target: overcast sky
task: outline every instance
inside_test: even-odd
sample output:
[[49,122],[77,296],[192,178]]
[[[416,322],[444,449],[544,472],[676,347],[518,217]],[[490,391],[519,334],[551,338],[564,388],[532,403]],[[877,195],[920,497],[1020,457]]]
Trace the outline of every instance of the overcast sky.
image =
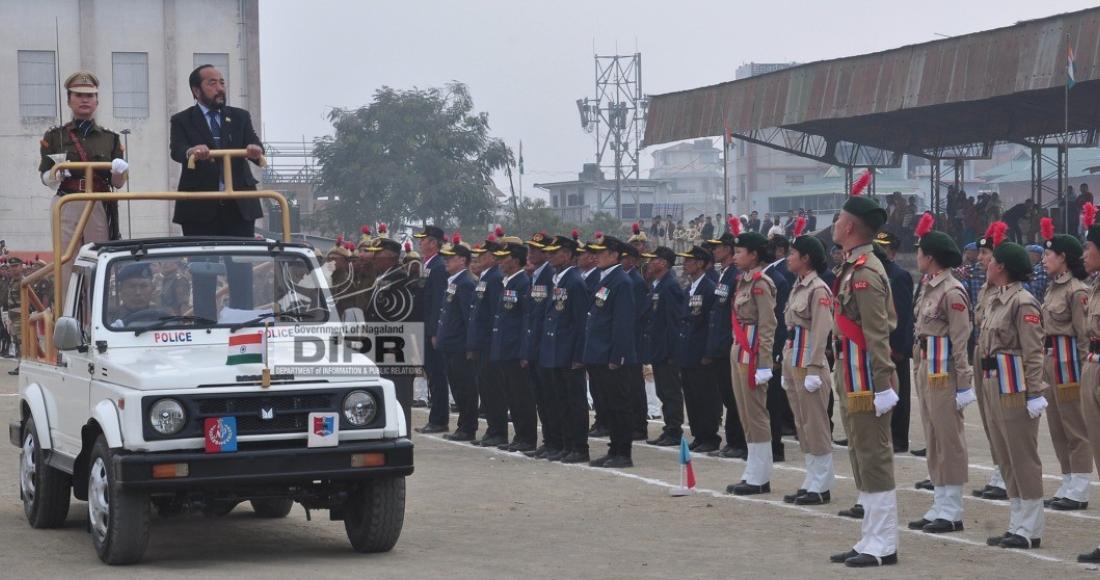
[[[270,141],[308,139],[332,133],[326,116],[329,108],[366,105],[377,88],[437,87],[454,79],[469,84],[477,109],[489,113],[491,132],[514,148],[523,140],[526,171],[524,190],[534,194],[534,183],[576,178],[582,163],[594,160],[595,142],[580,126],[575,100],[594,95],[594,51],[600,55],[642,53],[643,92],[657,94],[733,80],[736,67],[747,62],[806,62],[871,52],[1004,26],[1020,21],[1092,7],[1096,3],[1083,0],[925,0],[907,3],[857,0],[747,1],[555,0],[551,1],[503,0],[402,1],[264,0],[259,4],[264,138]],[[650,156],[643,151],[643,169]]]

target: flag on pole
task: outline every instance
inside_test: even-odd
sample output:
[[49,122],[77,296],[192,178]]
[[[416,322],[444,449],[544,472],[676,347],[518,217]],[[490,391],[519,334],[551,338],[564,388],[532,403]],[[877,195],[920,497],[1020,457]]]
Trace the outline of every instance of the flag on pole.
[[681,435],[681,441],[679,457],[680,469],[680,486],[670,489],[669,495],[676,497],[680,497],[690,495],[693,493],[696,483],[691,457],[691,452],[687,441],[685,437]]
[[518,169],[519,175],[524,175],[524,165],[523,148],[522,141],[520,141],[519,144]]
[[1067,90],[1072,89],[1076,82],[1074,62],[1075,60],[1073,48],[1072,46],[1067,46],[1068,50],[1067,59]]
[[264,355],[265,339],[263,331],[237,335],[233,335],[229,337],[226,365],[232,365],[254,363],[264,363]]

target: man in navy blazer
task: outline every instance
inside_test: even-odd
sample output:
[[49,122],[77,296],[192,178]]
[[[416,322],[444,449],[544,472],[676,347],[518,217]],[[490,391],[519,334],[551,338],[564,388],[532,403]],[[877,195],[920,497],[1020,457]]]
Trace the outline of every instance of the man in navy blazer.
[[[786,394],[781,385],[781,368],[783,348],[786,342],[787,326],[781,322],[776,327],[773,345],[772,360],[774,364],[772,377],[768,382],[767,407],[771,420],[772,445],[773,461],[780,462],[785,460],[785,452],[781,436],[786,429],[790,434],[794,432],[793,414]],[[776,301],[775,314],[778,321],[784,320],[786,307],[794,277],[786,266],[786,255],[789,248],[788,239],[780,237],[774,237],[768,240],[767,252],[772,261],[763,271],[772,279],[776,287]]]
[[439,253],[444,257],[446,271],[448,275],[443,302],[441,306],[434,346],[444,356],[447,377],[451,392],[458,410],[457,428],[454,433],[445,435],[446,439],[457,441],[474,441],[478,425],[478,401],[474,368],[467,360],[468,315],[475,298],[475,281],[468,268],[472,254],[469,246],[458,240],[456,235],[455,241],[443,247]]
[[550,266],[543,249],[551,238],[546,234],[541,232],[535,234],[525,242],[528,248],[527,267],[531,280],[526,329],[524,341],[524,357],[521,364],[528,370],[533,385],[538,416],[543,426],[543,443],[535,450],[526,453],[529,457],[544,458],[552,448],[560,447],[560,442],[554,440],[555,434],[560,432],[557,418],[553,412],[553,393],[548,374],[539,368],[538,361],[543,322],[553,286],[553,270]]
[[587,250],[597,252],[601,276],[600,284],[593,296],[586,323],[586,337],[582,362],[587,366],[591,380],[604,395],[610,436],[610,445],[607,455],[590,461],[590,465],[596,467],[620,468],[633,467],[631,455],[633,432],[628,376],[624,367],[636,363],[636,314],[633,289],[628,276],[622,270],[620,261],[627,244],[613,237],[606,236],[588,245]]
[[715,283],[705,273],[711,269],[712,254],[700,246],[693,246],[689,251],[679,254],[684,260],[684,274],[690,281],[687,293],[687,303],[681,314],[678,327],[676,361],[680,368],[686,409],[693,437],[690,447],[693,451],[704,453],[717,451],[721,440],[718,435],[722,407],[717,385],[707,367],[702,364],[704,353],[700,346],[706,344],[710,314],[715,300]]
[[586,463],[590,460],[588,444],[588,400],[582,361],[585,326],[590,302],[585,285],[575,264],[578,244],[577,238],[558,235],[543,248],[549,256],[549,261],[554,270],[552,293],[543,324],[543,335],[540,341],[539,365],[552,389],[549,414],[554,417],[557,433],[546,436],[547,424],[542,424],[547,445],[561,445],[547,452],[546,459],[552,461],[560,460],[564,463]]
[[449,410],[448,389],[444,357],[436,350],[432,338],[436,335],[440,311],[447,286],[447,274],[443,258],[438,254],[446,238],[443,229],[430,224],[421,232],[413,235],[418,238],[422,260],[420,275],[424,283],[420,297],[423,306],[425,330],[425,372],[427,376],[430,404],[428,423],[416,431],[426,434],[448,432]]
[[493,326],[490,347],[490,360],[496,367],[502,381],[508,410],[513,423],[515,434],[512,442],[497,446],[501,449],[517,452],[534,451],[537,440],[537,421],[536,408],[529,371],[520,364],[525,357],[524,342],[529,305],[530,280],[524,268],[527,258],[527,249],[522,240],[516,237],[506,237],[501,240],[502,248],[493,253],[498,258],[502,276],[502,290],[493,315]]
[[680,446],[684,413],[684,402],[679,368],[675,360],[677,327],[687,299],[672,269],[676,261],[676,253],[668,247],[660,246],[651,253],[641,254],[647,260],[647,278],[652,280],[649,296],[650,306],[646,324],[642,332],[642,345],[639,353],[642,361],[651,365],[657,396],[661,402],[664,426],[658,438],[649,440],[648,444],[660,446]]
[[[649,301],[649,287],[638,268],[641,257],[639,248],[642,244],[632,244],[628,243],[622,256],[621,267],[630,279],[635,297],[636,327],[640,332],[646,326],[650,308]],[[643,365],[640,359],[636,364],[627,366],[630,387],[633,434],[634,440],[645,440],[648,435],[648,404],[643,371]]]
[[722,268],[714,291],[715,299],[711,310],[702,364],[709,369],[711,377],[717,388],[726,411],[725,430],[725,444],[719,451],[711,452],[712,457],[747,459],[747,446],[733,391],[730,360],[730,352],[732,345],[731,308],[734,290],[739,273],[733,261],[733,234],[727,231],[720,238],[704,242],[712,251],[715,260]]
[[[599,287],[601,271],[597,264],[597,252],[587,250],[586,244],[579,244],[577,265],[586,287],[586,295],[591,306],[594,294]],[[601,391],[592,382],[589,375],[588,385],[594,413],[594,419],[591,429],[588,433],[588,437],[606,437],[610,434],[607,425],[607,417],[605,400]],[[602,234],[596,232],[597,238],[602,238]]]
[[489,363],[494,312],[503,288],[501,271],[492,253],[500,248],[493,234],[486,241],[472,249],[473,259],[479,261],[480,272],[475,288],[474,300],[470,308],[467,336],[467,357],[474,368],[480,404],[485,414],[487,426],[483,439],[473,441],[474,446],[494,447],[508,442],[507,408],[502,385],[497,368]]

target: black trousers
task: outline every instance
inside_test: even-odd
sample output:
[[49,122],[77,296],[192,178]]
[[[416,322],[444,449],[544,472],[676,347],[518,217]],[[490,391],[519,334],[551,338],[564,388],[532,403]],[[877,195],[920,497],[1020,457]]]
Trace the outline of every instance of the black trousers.
[[717,387],[708,368],[703,366],[681,368],[684,398],[686,404],[688,417],[694,442],[720,444],[721,438],[717,435],[723,406]]
[[[788,421],[787,417],[794,417],[786,394],[781,385],[781,376],[779,372],[775,372],[768,383],[768,388],[766,406],[770,417],[771,439],[773,456],[781,456],[785,454],[782,439],[782,433],[784,426]],[[793,420],[790,420],[789,424],[793,426]]]
[[711,374],[712,380],[716,386],[722,403],[726,410],[726,417],[724,429],[726,445],[734,449],[745,450],[747,446],[743,429],[738,412],[736,401],[733,391],[730,361],[729,354],[723,357],[714,359],[707,368]]
[[561,399],[558,393],[560,386],[556,384],[554,368],[530,367],[534,381],[538,416],[542,426],[543,445],[550,449],[559,450],[563,448],[561,420],[562,413]]
[[506,404],[509,411],[515,432],[514,440],[533,445],[537,443],[537,413],[533,390],[528,369],[522,367],[519,360],[495,362],[502,380]]
[[428,336],[425,341],[425,371],[427,376],[429,397],[429,424],[445,427],[449,426],[449,404],[445,357],[432,344],[432,337]]
[[633,420],[630,393],[629,377],[625,367],[620,367],[613,369],[603,365],[589,366],[589,375],[591,379],[603,393],[606,405],[607,425],[610,432],[609,456],[631,457],[633,426]]
[[894,410],[891,419],[891,432],[894,446],[902,450],[909,450],[909,438],[911,406],[911,378],[910,374],[911,358],[906,357],[901,359],[894,359],[898,380],[898,393],[899,400]]
[[588,404],[584,369],[555,368],[550,370],[553,376],[554,391],[558,401],[557,408],[560,412],[560,432],[561,448],[567,452],[588,453]]
[[[228,207],[226,211],[219,213],[217,219],[211,222],[180,224],[184,237],[205,236],[223,236],[253,238],[255,232],[254,221],[242,219],[235,207]],[[253,305],[252,266],[246,263],[240,264],[227,264],[226,275],[229,291],[229,307],[239,309],[251,309]],[[217,274],[192,273],[193,310],[195,315],[216,320],[218,311],[216,294],[217,286]]]
[[446,373],[451,392],[458,410],[458,415],[456,432],[460,431],[472,435],[476,434],[479,423],[478,410],[478,396],[475,369],[471,361],[467,360],[465,351],[461,352],[448,352],[444,354],[446,362]]
[[477,378],[480,407],[485,415],[487,426],[485,437],[502,437],[506,439],[508,435],[508,417],[507,408],[500,370],[497,366],[489,361],[487,352],[479,352],[474,362]]
[[[681,379],[681,370],[678,366],[671,364],[655,364],[653,366],[653,371],[656,393],[661,402],[664,425],[662,434],[679,440],[683,432],[685,393]],[[694,429],[694,422],[691,423]]]
[[640,433],[648,433],[648,404],[642,364],[624,366],[627,371],[630,389],[630,398],[633,421],[633,431]]
[[588,386],[592,401],[592,406],[594,413],[594,427],[599,428],[608,428],[609,423],[605,393],[600,387],[597,381],[593,377],[591,371],[588,371]]

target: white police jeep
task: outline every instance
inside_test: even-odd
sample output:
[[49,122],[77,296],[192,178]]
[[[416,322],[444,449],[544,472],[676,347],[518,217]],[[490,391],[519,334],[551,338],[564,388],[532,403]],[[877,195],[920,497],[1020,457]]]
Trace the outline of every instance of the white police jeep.
[[[404,522],[405,478],[413,472],[413,447],[393,383],[377,376],[369,359],[342,346],[338,318],[326,283],[308,246],[264,240],[217,238],[159,238],[84,245],[75,258],[61,311],[32,313],[25,325],[20,381],[20,417],[9,426],[10,441],[20,448],[20,484],[25,513],[33,528],[58,527],[65,521],[71,496],[87,501],[90,533],[98,556],[109,565],[140,561],[147,545],[151,508],[162,517],[192,510],[222,516],[246,500],[260,518],[284,518],[297,501],[307,510],[328,509],[332,520],[342,520],[354,550],[366,552],[388,551],[396,544]],[[361,375],[278,372],[269,361],[293,361],[306,327],[312,335],[308,343],[331,349],[334,359],[361,370]]]

